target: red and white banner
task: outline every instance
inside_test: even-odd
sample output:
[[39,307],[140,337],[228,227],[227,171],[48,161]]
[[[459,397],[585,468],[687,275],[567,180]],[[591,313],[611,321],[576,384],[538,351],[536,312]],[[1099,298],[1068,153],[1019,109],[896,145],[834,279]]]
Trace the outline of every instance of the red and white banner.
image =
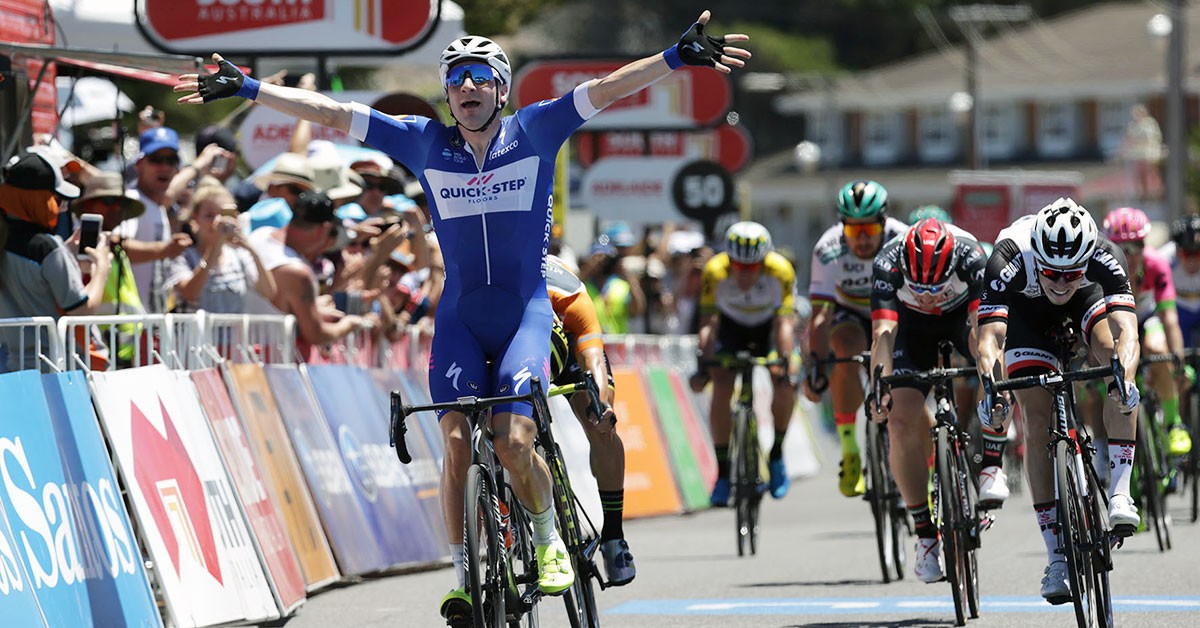
[[714,161],[720,164],[729,172],[737,172],[748,163],[752,149],[752,141],[748,132],[741,126],[722,124],[715,128],[692,131],[628,131],[578,132],[576,136],[578,160],[586,168],[591,167],[598,160],[610,157],[684,157]]
[[613,157],[599,161],[586,171],[581,188],[581,202],[597,216],[605,220],[624,220],[633,224],[655,223],[684,220],[683,216],[676,210],[672,196],[672,185],[676,176],[689,159],[660,157]]
[[255,623],[280,617],[251,539],[248,524],[240,507],[187,373],[174,373],[158,365],[113,372],[93,372],[94,397],[141,529],[172,619],[179,626],[203,626],[247,620]]
[[348,54],[397,53],[417,46],[432,32],[440,18],[441,3],[437,0],[138,0],[135,9],[137,23],[149,41],[165,51],[207,56],[215,51],[230,55]]

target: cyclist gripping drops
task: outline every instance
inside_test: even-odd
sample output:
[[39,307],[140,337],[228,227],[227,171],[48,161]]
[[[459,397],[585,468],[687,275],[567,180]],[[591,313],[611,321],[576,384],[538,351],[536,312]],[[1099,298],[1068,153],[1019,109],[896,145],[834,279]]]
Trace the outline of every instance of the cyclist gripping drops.
[[[506,53],[490,39],[472,36],[456,39],[443,51],[438,70],[455,124],[449,127],[420,116],[389,116],[360,103],[341,103],[316,92],[260,83],[214,53],[217,75],[181,75],[174,91],[190,92],[179,99],[180,104],[198,104],[233,96],[252,99],[277,111],[342,131],[392,156],[420,178],[443,249],[446,277],[431,351],[430,388],[434,402],[449,402],[463,395],[494,396],[527,393],[533,375],[549,381],[549,337],[553,318],[544,269],[551,223],[551,194],[555,157],[561,144],[589,118],[621,98],[637,92],[686,64],[711,66],[722,73],[743,65],[750,52],[726,44],[748,40],[745,35],[709,36],[703,32],[711,14],[706,10],[677,43],[663,53],[635,61],[602,78],[586,81],[562,97],[524,107],[511,116],[498,116],[509,99],[512,70]],[[530,514],[539,568],[539,586],[544,593],[561,593],[575,580],[563,544],[557,537],[549,471],[533,446],[536,431],[527,402],[494,407],[491,426],[496,454],[513,479],[515,493]],[[443,599],[442,613],[450,619],[470,617],[470,599],[463,590],[462,545],[465,475],[470,459],[469,431],[464,415],[452,412],[440,417],[446,451],[442,479],[443,514],[459,585]],[[485,189],[476,184],[482,179],[491,182]]]
[[[1061,198],[1040,210],[1035,216],[1024,216],[1001,232],[985,271],[984,290],[979,310],[978,368],[986,390],[1006,371],[1009,378],[1070,369],[1057,358],[1050,331],[1065,320],[1081,332],[1093,363],[1107,365],[1115,352],[1124,370],[1125,381],[1111,383],[1103,417],[1110,438],[1108,448],[1112,465],[1109,520],[1114,529],[1136,527],[1140,519],[1130,496],[1130,473],[1134,456],[1135,413],[1140,397],[1134,381],[1139,359],[1139,343],[1134,301],[1121,249],[1100,235],[1091,214],[1070,199]],[[1041,387],[1015,391],[1027,422],[1025,467],[1037,519],[1047,551],[1048,563],[1041,587],[1041,595],[1054,605],[1072,601],[1066,560],[1059,548],[1053,468],[1046,453],[1053,417],[1051,393]],[[999,427],[1003,419],[1002,407],[994,398],[981,401],[978,414],[984,426]]]

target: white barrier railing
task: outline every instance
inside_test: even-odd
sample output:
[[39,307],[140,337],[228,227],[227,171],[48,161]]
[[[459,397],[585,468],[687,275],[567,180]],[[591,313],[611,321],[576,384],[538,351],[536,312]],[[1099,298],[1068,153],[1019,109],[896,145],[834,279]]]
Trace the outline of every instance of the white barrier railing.
[[115,370],[119,368],[165,363],[160,346],[173,346],[172,331],[163,314],[149,315],[121,315],[69,316],[58,319],[58,332],[64,347],[62,368],[66,370],[83,369]]
[[227,314],[207,314],[205,321],[205,342],[220,357],[235,362],[267,364],[285,364],[294,362],[296,341],[295,316]]
[[[15,329],[17,336],[16,346],[8,346],[9,360],[17,369],[31,367],[34,363],[39,370],[61,370],[63,366],[63,347],[55,321],[52,317],[25,317],[23,318],[0,319],[0,328]],[[6,364],[0,362],[0,373],[7,368]],[[33,349],[27,353],[26,348],[28,343]],[[26,342],[29,337],[32,342]]]

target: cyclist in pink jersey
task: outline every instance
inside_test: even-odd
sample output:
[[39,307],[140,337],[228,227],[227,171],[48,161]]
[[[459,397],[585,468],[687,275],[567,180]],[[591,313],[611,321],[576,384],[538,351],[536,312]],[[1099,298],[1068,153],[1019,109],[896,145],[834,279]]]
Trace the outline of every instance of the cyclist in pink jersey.
[[[1134,289],[1143,356],[1171,353],[1181,358],[1184,347],[1183,338],[1175,303],[1176,294],[1172,273],[1168,259],[1157,250],[1145,248],[1145,238],[1150,230],[1150,223],[1144,212],[1135,208],[1118,208],[1109,213],[1103,223],[1103,230],[1108,238],[1121,247],[1127,258],[1129,275]],[[1183,456],[1191,450],[1191,439],[1180,417],[1178,391],[1174,364],[1163,362],[1150,364],[1150,382],[1160,399],[1168,436],[1168,451],[1173,456]]]

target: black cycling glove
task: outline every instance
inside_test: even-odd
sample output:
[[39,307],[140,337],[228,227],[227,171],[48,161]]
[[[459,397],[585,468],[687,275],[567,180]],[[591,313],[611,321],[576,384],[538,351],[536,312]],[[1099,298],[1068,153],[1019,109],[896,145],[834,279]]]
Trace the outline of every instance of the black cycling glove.
[[260,85],[260,81],[243,74],[238,67],[223,58],[219,63],[219,71],[215,74],[203,74],[198,77],[198,92],[206,103],[219,99],[237,96],[253,100],[257,97]]
[[683,35],[677,44],[663,52],[664,58],[672,69],[676,69],[684,65],[699,65],[713,67],[724,53],[725,36],[715,37],[704,34],[705,25],[696,22]]

